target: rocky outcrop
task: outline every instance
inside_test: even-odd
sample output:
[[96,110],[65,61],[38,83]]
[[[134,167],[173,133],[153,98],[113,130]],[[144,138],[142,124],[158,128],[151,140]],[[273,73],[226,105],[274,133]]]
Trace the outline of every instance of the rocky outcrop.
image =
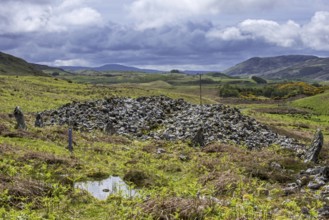
[[[279,135],[250,117],[242,115],[238,109],[229,107],[221,104],[205,105],[201,109],[199,105],[194,105],[186,102],[182,99],[174,100],[164,96],[154,96],[152,97],[141,97],[136,99],[126,98],[115,98],[79,103],[81,102],[74,102],[63,106],[56,110],[45,111],[41,113],[45,126],[54,125],[70,125],[77,130],[90,131],[96,129],[102,130],[110,134],[116,133],[116,134],[136,137],[144,139],[185,140],[191,140],[195,137],[200,146],[215,141],[220,141],[225,143],[230,142],[246,146],[251,149],[265,147],[275,143],[286,148],[302,148],[294,139]],[[202,123],[202,135],[198,134]]]

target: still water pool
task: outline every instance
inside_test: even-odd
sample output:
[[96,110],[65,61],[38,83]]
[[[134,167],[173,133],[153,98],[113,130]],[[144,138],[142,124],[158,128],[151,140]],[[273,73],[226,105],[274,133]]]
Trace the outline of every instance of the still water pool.
[[106,200],[109,195],[120,195],[127,198],[132,197],[133,197],[137,194],[136,190],[133,189],[124,182],[120,177],[115,176],[111,176],[108,178],[103,180],[91,181],[78,182],[74,183],[74,187],[80,189],[88,191],[88,192],[96,198],[100,200]]

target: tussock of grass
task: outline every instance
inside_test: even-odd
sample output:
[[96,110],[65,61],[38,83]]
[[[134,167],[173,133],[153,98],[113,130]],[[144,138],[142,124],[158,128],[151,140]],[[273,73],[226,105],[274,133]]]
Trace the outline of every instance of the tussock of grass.
[[44,162],[47,164],[51,165],[55,165],[74,166],[75,165],[77,161],[71,159],[53,155],[53,154],[38,152],[29,152],[25,154],[24,155],[24,156],[19,159],[19,160],[23,162],[26,161],[33,161]]
[[40,207],[40,200],[44,197],[50,196],[52,191],[50,186],[41,181],[39,181],[17,177],[9,177],[2,174],[0,176],[0,191],[7,192],[2,198],[3,198],[0,202],[2,206],[13,206],[20,209],[20,203],[22,202],[26,203],[33,202],[35,207]]
[[135,184],[138,187],[148,186],[153,184],[152,178],[148,174],[143,171],[139,170],[130,170],[124,175],[123,179],[128,182]]
[[228,171],[220,172],[212,172],[208,174],[201,177],[199,181],[203,185],[209,184],[213,186],[214,188],[214,192],[216,196],[225,195],[229,195],[234,192],[238,185],[239,181],[242,181],[243,177],[238,175],[237,173],[230,170],[226,170]]
[[192,219],[203,219],[210,213],[212,209],[214,209],[217,204],[209,199],[190,198],[172,197],[160,199],[151,199],[145,202],[142,206],[143,212],[147,213],[151,215],[153,219],[187,219],[185,220]]

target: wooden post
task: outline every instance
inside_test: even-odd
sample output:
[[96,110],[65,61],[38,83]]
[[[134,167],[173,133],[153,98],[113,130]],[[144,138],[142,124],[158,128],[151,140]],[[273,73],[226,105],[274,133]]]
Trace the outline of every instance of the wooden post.
[[200,104],[202,110],[202,83],[201,79],[202,81],[202,77],[201,73],[199,74],[200,80],[199,78],[199,83],[200,89],[199,87],[200,91]]
[[71,153],[73,152],[73,143],[72,132],[72,128],[69,128],[68,133],[68,148]]

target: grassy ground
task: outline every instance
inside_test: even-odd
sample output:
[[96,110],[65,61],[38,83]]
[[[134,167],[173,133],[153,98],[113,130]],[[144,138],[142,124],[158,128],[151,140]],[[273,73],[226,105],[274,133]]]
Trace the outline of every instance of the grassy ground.
[[[310,214],[309,218],[318,216],[316,210],[323,205],[309,190],[302,194],[285,195],[282,189],[286,184],[294,180],[299,171],[311,165],[303,163],[290,152],[275,146],[259,151],[249,151],[243,147],[218,143],[214,143],[202,149],[189,147],[186,142],[147,141],[135,140],[117,136],[108,136],[98,131],[87,133],[74,131],[74,154],[67,151],[67,127],[59,127],[33,128],[34,113],[42,110],[54,108],[71,101],[80,101],[115,96],[128,96],[133,97],[164,94],[174,98],[182,97],[193,103],[199,103],[198,87],[185,85],[178,88],[162,81],[107,86],[97,86],[71,83],[48,77],[0,77],[0,155],[0,218],[7,219],[300,219],[305,218],[300,210],[307,208]],[[117,175],[124,179],[131,181],[131,185],[138,188],[139,196],[132,198],[125,198],[117,195],[111,196],[105,201],[95,199],[87,193],[72,187],[73,182],[90,179],[104,178],[111,175]],[[309,135],[319,124],[313,117],[291,122],[295,116],[291,115],[271,114],[255,110],[259,108],[273,108],[273,104],[258,104],[254,105],[238,105],[245,113],[253,116],[269,124],[273,124],[282,129],[296,128],[294,123],[305,123],[310,127],[300,126]],[[26,115],[28,131],[15,130],[15,120],[8,116],[18,104]],[[215,87],[209,86],[204,89],[204,102],[215,103]],[[321,121],[320,125],[325,128],[328,124],[326,116],[318,115]],[[278,163],[285,169],[279,171],[271,166],[272,161]],[[322,163],[326,163],[327,149],[322,155]],[[164,149],[164,153],[157,154],[158,147]],[[187,158],[182,160],[181,155]]]

